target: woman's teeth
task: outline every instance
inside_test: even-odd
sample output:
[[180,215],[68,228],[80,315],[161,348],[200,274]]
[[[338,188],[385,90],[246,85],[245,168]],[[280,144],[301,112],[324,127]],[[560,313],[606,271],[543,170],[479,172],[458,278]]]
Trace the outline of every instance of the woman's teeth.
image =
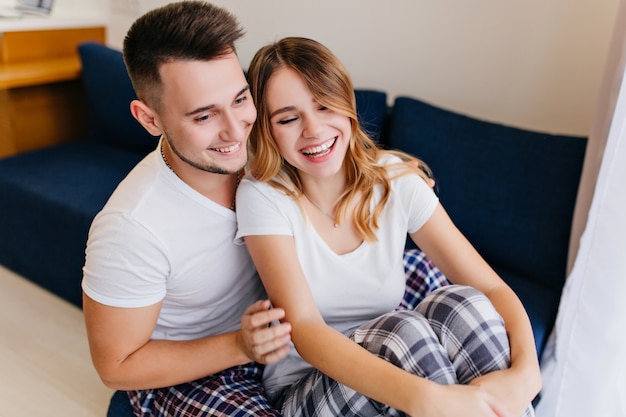
[[328,153],[336,141],[336,138],[334,138],[318,146],[313,147],[304,149],[301,152],[307,156],[315,156],[317,157],[322,156]]

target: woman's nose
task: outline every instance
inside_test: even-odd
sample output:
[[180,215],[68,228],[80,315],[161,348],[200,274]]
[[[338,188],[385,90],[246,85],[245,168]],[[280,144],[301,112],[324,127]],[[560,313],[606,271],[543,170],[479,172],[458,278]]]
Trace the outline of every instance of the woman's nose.
[[318,138],[322,127],[321,121],[314,115],[306,116],[304,120],[303,137],[310,138]]

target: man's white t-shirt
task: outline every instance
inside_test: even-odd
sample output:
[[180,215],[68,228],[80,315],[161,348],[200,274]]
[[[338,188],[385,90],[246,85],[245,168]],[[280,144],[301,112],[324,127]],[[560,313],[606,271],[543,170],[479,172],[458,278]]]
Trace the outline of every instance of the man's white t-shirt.
[[87,245],[82,287],[86,294],[97,302],[113,307],[136,308],[163,302],[152,339],[189,340],[239,329],[242,316],[248,305],[267,297],[245,246],[233,244],[236,228],[236,213],[203,196],[181,181],[165,164],[159,152],[154,151],[141,161],[120,184],[92,224]]
[[[243,236],[258,235],[288,235],[294,237],[299,260],[316,303],[327,324],[348,336],[360,325],[394,309],[400,304],[405,290],[405,275],[402,261],[407,234],[417,231],[430,217],[438,204],[438,198],[418,174],[407,174],[392,180],[392,193],[379,219],[378,241],[374,243],[363,242],[357,249],[350,253],[339,255],[332,251],[320,236],[294,200],[279,190],[266,183],[261,183],[247,177],[241,183],[237,194],[238,242]],[[264,383],[270,394],[297,381],[311,368],[292,347],[291,352],[287,358],[275,364],[265,366]],[[380,163],[396,163],[401,161],[395,157],[388,157]],[[377,202],[381,197],[381,188],[374,194]]]

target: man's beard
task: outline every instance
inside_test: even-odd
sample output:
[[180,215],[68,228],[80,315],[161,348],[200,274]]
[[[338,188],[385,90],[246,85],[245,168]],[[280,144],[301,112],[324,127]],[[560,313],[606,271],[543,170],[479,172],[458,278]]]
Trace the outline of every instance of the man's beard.
[[187,164],[199,170],[211,173],[224,175],[228,175],[236,173],[240,171],[245,165],[243,165],[237,169],[233,170],[228,170],[223,168],[216,165],[207,164],[203,164],[193,161],[182,154],[173,143],[174,142],[168,138],[172,138],[171,137],[166,130],[164,133],[164,137],[173,153],[180,159]]

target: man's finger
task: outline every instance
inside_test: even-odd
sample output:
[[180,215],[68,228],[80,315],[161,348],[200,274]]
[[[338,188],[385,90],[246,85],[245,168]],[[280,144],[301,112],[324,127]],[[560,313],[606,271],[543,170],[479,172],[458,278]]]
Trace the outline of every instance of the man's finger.
[[[253,345],[260,345],[277,339],[281,339],[285,336],[289,337],[291,330],[291,325],[287,323],[282,323],[275,326],[267,327],[257,331],[252,334],[252,341]],[[271,349],[274,349],[278,346],[276,346]]]
[[259,300],[248,307],[244,315],[252,315],[258,312],[265,311],[263,310],[267,310],[270,308],[270,304],[269,300]]
[[264,327],[275,321],[279,320],[284,318],[285,314],[284,310],[280,308],[275,308],[267,310],[258,312],[250,316],[250,325],[253,327]]

